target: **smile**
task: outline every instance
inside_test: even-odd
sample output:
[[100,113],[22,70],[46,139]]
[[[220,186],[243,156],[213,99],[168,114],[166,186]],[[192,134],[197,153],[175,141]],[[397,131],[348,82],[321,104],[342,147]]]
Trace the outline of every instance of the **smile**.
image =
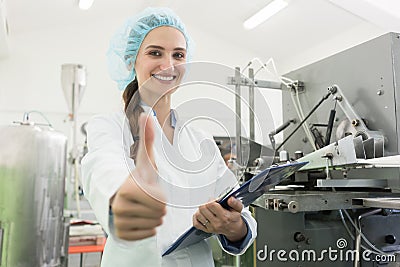
[[152,76],[157,79],[159,80],[166,81],[170,81],[176,78],[176,76],[171,75],[167,76],[163,75],[153,74]]

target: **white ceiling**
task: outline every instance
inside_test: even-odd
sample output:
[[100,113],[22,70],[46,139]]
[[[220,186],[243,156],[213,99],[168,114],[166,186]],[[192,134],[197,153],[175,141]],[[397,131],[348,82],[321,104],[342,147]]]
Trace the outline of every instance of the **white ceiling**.
[[255,29],[248,31],[242,27],[242,22],[267,4],[271,0],[204,0],[200,1],[190,0],[157,1],[147,0],[94,0],[94,5],[89,11],[78,10],[77,0],[0,0],[5,3],[10,36],[45,28],[63,26],[73,23],[92,23],[97,20],[99,26],[111,20],[123,21],[130,15],[141,10],[147,6],[161,5],[171,7],[182,19],[187,24],[237,44],[266,58],[271,57],[277,58],[284,62],[296,58],[301,61],[306,57],[316,57],[335,52],[333,46],[340,49],[362,42],[389,31],[400,31],[400,19],[395,16],[396,12],[388,12],[388,10],[398,11],[397,0],[382,0],[388,8],[377,8],[371,0],[291,0],[288,7]]

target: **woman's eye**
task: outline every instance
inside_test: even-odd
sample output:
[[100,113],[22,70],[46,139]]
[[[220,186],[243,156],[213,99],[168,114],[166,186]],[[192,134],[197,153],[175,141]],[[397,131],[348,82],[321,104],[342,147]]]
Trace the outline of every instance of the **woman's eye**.
[[149,54],[153,56],[159,56],[162,54],[158,51],[150,51]]
[[174,57],[180,59],[184,59],[185,58],[185,54],[183,53],[176,53],[175,52]]

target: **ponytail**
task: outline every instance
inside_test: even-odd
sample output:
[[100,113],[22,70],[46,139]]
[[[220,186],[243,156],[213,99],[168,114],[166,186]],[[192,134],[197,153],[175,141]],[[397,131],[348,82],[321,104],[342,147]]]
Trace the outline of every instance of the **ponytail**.
[[136,163],[136,158],[139,145],[138,139],[139,135],[139,125],[138,121],[140,114],[145,111],[140,104],[141,100],[140,95],[138,89],[138,83],[136,77],[132,82],[128,84],[123,94],[123,98],[125,105],[124,109],[129,121],[130,127],[134,142],[130,148],[130,156]]

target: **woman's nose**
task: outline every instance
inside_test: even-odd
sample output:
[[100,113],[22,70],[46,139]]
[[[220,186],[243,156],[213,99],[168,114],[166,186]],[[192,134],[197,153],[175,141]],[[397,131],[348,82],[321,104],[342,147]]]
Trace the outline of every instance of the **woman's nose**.
[[169,57],[164,57],[162,60],[161,64],[160,65],[160,69],[163,70],[171,69],[172,71],[174,68],[174,62],[172,58],[168,56]]

